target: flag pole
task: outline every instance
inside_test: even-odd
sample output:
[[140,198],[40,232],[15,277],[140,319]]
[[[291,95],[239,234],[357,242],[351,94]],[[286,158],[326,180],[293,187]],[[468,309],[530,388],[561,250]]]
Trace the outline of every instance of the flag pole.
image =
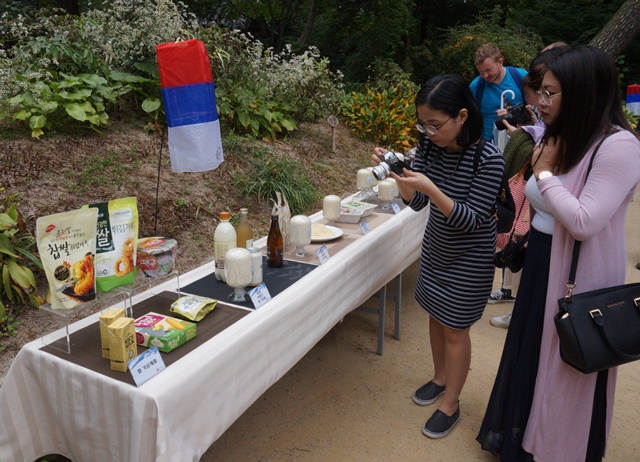
[[166,130],[166,124],[163,124],[162,128],[160,148],[159,151],[158,167],[157,176],[156,194],[155,201],[155,215],[154,232],[154,236],[157,236],[157,228],[159,208],[158,202],[159,200],[159,191],[161,168],[161,164],[162,148],[164,143],[164,139]]

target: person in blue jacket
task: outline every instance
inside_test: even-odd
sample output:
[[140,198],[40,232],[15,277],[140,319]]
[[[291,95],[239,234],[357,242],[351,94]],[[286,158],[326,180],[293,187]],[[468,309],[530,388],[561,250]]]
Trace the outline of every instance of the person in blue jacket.
[[471,82],[470,88],[480,107],[483,116],[484,126],[483,137],[488,140],[494,140],[494,124],[497,117],[496,113],[501,107],[501,101],[502,93],[506,90],[512,90],[514,95],[513,99],[510,94],[505,95],[509,106],[524,103],[522,80],[527,73],[525,69],[508,66],[504,66],[504,59],[500,50],[493,44],[487,43],[480,46],[475,54],[474,63],[480,75]]

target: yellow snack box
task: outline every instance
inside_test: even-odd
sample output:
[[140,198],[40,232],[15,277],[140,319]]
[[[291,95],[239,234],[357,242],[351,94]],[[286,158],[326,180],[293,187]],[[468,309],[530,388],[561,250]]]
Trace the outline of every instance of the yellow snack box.
[[117,319],[108,326],[108,330],[110,342],[110,353],[111,369],[124,372],[128,371],[127,362],[131,359],[138,355],[137,354],[136,334],[134,324],[134,319],[123,317]]
[[110,341],[108,333],[108,326],[114,322],[117,319],[125,316],[125,310],[122,308],[109,308],[100,315],[99,320],[100,334],[101,338],[102,352],[102,357],[106,359],[110,359],[109,349]]
[[152,312],[150,312],[145,315],[135,320],[136,342],[141,345],[149,348],[156,346],[160,352],[168,353],[192,339],[196,337],[196,324],[193,322],[182,320]]

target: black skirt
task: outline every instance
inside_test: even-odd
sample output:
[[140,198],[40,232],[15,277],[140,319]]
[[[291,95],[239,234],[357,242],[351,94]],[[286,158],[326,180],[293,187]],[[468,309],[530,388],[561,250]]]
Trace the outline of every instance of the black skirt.
[[[521,447],[532,404],[536,381],[544,318],[549,272],[552,237],[531,228],[527,252],[520,284],[514,306],[499,367],[485,415],[478,435],[476,439],[484,449],[497,456],[504,462],[534,462],[533,456]],[[599,376],[594,398],[589,444],[586,461],[600,461],[604,455],[606,411],[606,387],[607,371],[603,371]]]

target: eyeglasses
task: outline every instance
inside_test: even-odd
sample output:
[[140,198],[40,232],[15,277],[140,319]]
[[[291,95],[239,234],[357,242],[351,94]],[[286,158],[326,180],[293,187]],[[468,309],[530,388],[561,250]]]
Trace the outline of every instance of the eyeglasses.
[[545,105],[551,105],[552,101],[552,99],[551,98],[557,95],[561,95],[562,93],[560,92],[551,94],[549,91],[540,89],[540,90],[536,91],[536,93],[540,102]]
[[417,123],[415,126],[418,131],[423,134],[432,135],[432,136],[437,134],[440,129],[450,120],[453,118],[449,117],[446,121],[441,124],[440,127],[436,127],[432,125],[426,125],[421,123]]

